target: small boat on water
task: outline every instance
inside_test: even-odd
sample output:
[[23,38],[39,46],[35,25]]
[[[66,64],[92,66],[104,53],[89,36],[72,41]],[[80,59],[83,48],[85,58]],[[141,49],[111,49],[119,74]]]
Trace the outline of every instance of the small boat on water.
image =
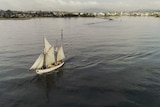
[[37,74],[41,74],[50,72],[59,68],[63,65],[64,65],[64,61],[65,57],[62,44],[63,35],[63,31],[61,34],[61,45],[59,47],[55,47],[55,46],[50,44],[46,38],[45,36],[44,39],[44,50],[37,59],[34,63],[29,70],[32,71],[36,72]]

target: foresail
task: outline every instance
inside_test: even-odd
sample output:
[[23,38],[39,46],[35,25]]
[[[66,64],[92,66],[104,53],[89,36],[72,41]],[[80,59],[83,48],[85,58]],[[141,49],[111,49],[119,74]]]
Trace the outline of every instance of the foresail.
[[63,48],[61,45],[58,49],[57,54],[57,61],[63,60],[65,57],[64,53]]
[[45,36],[44,38],[44,53],[48,53],[47,52],[51,47],[51,45],[46,38]]
[[40,68],[42,68],[44,60],[44,56],[45,55],[41,54],[40,55],[34,63],[30,69],[30,70],[34,70]]
[[51,47],[45,55],[45,66],[48,67],[55,62],[54,48],[55,47]]

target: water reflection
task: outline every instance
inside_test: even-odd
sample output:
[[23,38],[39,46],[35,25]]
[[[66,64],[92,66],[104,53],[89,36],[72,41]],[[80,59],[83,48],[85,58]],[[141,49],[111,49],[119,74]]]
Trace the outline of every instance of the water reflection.
[[31,80],[31,84],[35,84],[33,85],[35,86],[43,93],[44,93],[47,100],[48,102],[50,98],[50,95],[53,95],[51,94],[58,83],[58,82],[63,75],[64,70],[63,69],[63,68],[60,69],[58,69],[57,72],[52,72],[41,75],[37,75]]

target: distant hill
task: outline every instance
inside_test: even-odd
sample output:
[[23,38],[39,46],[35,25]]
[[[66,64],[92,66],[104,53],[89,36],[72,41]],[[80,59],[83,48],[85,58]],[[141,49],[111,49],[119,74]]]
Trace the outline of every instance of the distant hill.
[[[114,12],[116,11],[102,8],[88,8],[86,9],[82,9],[78,11],[81,12],[85,12],[92,13],[97,12],[95,13],[102,12]],[[157,9],[140,9],[131,11],[129,12],[160,12],[160,8],[159,10]]]
[[134,12],[160,12],[160,10],[150,9],[141,9],[133,11]]
[[90,13],[99,12],[107,12],[112,11],[107,9],[101,8],[89,8],[87,9],[82,9],[78,11],[81,12],[86,12]]

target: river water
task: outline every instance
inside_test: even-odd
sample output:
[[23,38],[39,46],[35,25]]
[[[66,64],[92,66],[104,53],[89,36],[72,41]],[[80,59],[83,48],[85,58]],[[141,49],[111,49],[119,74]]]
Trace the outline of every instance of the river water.
[[[3,107],[160,107],[160,29],[160,19],[152,17],[121,17],[111,20],[100,18],[39,18],[27,20],[0,20],[0,98],[0,106]],[[42,51],[43,51],[43,36],[46,36],[49,42],[53,44],[60,40],[60,32],[63,28],[64,37],[63,44],[66,57],[64,66],[59,69],[57,73],[51,73],[43,75],[38,75],[33,72],[29,72],[28,70]]]

